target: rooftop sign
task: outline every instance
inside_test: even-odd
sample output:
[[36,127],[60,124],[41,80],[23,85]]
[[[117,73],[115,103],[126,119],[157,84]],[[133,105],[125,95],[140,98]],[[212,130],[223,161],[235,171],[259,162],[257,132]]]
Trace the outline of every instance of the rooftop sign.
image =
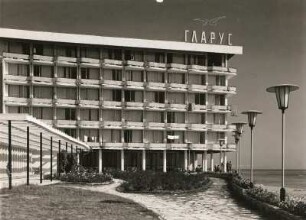
[[184,35],[185,42],[194,43],[213,44],[227,45],[232,46],[232,35],[231,33],[217,32],[209,32],[201,31],[203,32],[198,32],[195,30],[189,31],[191,30],[185,30]]

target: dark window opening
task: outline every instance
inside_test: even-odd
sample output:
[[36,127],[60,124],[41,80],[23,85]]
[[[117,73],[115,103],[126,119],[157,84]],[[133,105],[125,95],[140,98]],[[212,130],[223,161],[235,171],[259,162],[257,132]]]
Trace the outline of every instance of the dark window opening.
[[43,45],[39,44],[34,44],[33,49],[33,53],[39,55],[43,55]]
[[113,101],[117,101],[120,102],[121,100],[121,90],[112,90],[113,96]]
[[209,53],[208,56],[208,66],[222,66],[222,58],[223,58],[222,54],[214,53]]
[[132,143],[132,131],[130,130],[125,130],[124,133],[124,142],[127,143]]
[[175,112],[167,112],[167,123],[175,123]]
[[66,108],[65,111],[65,120],[76,120],[76,114],[75,109]]
[[129,91],[125,91],[125,101],[128,102],[135,102],[135,91],[131,91],[127,90]]
[[119,81],[123,80],[122,79],[122,71],[120,70],[112,70],[112,80]]
[[157,103],[164,103],[165,101],[165,96],[164,92],[155,92],[154,95],[154,101]]
[[206,103],[206,95],[205,94],[201,94],[197,93],[196,95],[195,93],[195,104],[198,105],[205,105]]

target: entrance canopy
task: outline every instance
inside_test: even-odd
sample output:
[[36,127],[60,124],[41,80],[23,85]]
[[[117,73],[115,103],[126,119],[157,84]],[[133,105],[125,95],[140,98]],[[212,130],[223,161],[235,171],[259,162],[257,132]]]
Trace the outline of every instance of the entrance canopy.
[[8,145],[8,140],[9,136],[8,133],[9,121],[11,121],[11,140],[13,146],[17,146],[21,148],[26,148],[27,138],[27,130],[29,127],[29,134],[30,144],[32,149],[39,149],[40,145],[40,133],[42,133],[42,140],[44,149],[49,149],[51,137],[54,145],[60,143],[67,146],[85,150],[89,150],[90,148],[87,144],[72,137],[68,135],[63,132],[58,130],[35,118],[27,114],[0,114],[0,144],[6,146]]

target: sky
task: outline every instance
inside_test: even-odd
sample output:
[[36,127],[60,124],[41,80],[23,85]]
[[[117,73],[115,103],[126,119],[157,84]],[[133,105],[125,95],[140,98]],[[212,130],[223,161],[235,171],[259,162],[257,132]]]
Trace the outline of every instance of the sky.
[[[300,89],[290,95],[290,103],[286,115],[286,156],[285,163],[286,169],[306,169],[306,1],[298,0],[165,0],[162,4],[152,0],[0,0],[0,26],[7,28],[86,34],[105,36],[184,41],[184,30],[210,31],[231,33],[233,45],[243,46],[244,55],[235,55],[230,62],[231,66],[238,69],[238,75],[231,79],[229,85],[237,87],[237,95],[230,98],[229,103],[239,112],[251,109],[256,109],[264,112],[258,117],[254,137],[254,167],[258,169],[281,169],[281,113],[278,109],[275,96],[265,91],[267,87],[283,83],[290,83],[299,85]],[[250,159],[250,129],[246,126],[241,143],[242,162],[243,168],[248,168]],[[217,17],[223,17],[216,26],[204,26],[193,20],[196,18],[212,19]],[[229,117],[229,122],[240,121],[247,121],[245,116],[239,114],[235,117]],[[234,161],[233,153],[229,159]]]

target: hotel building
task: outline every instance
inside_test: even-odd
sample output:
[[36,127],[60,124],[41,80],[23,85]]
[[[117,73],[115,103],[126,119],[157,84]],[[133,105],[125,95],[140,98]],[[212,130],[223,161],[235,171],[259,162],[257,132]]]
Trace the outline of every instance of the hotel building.
[[[93,150],[85,156],[91,165],[101,171],[105,168],[115,168],[123,170],[132,168],[165,171],[175,169],[194,169],[200,165],[204,171],[214,166],[213,156],[217,154],[226,164],[226,152],[235,151],[235,144],[228,143],[227,137],[235,128],[227,123],[227,117],[231,110],[227,97],[236,94],[236,88],[229,85],[229,80],[236,75],[237,70],[229,66],[229,59],[236,54],[242,54],[242,47],[235,46],[152,40],[43,32],[0,28],[1,90],[1,113],[27,113],[80,140],[86,142]],[[224,144],[220,144],[220,139],[224,140]]]

